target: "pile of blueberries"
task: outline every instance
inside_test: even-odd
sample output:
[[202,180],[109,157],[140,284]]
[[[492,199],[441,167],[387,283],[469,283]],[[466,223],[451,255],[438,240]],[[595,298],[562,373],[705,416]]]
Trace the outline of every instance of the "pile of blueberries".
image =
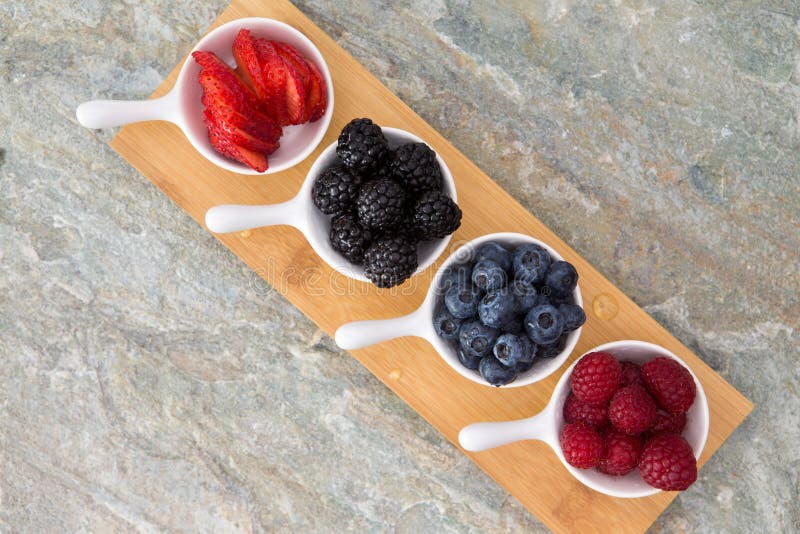
[[438,287],[441,297],[433,319],[436,332],[439,336],[457,346],[459,360],[468,369],[477,370],[488,383],[495,386],[511,383],[520,374],[528,371],[538,358],[553,358],[564,350],[567,334],[581,327],[586,319],[583,309],[574,302],[573,292],[577,284],[578,275],[573,265],[565,261],[555,261],[546,249],[536,244],[522,244],[511,250],[499,242],[488,242],[477,248],[474,260],[450,267],[443,275]]

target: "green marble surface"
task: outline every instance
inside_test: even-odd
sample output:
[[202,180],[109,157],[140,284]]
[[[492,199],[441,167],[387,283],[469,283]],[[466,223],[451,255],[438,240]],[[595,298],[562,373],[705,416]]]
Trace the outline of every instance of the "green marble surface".
[[[145,98],[225,7],[223,1],[68,2],[0,2],[0,530],[9,532],[252,531],[539,532],[547,529],[333,342],[107,147],[113,132],[83,130],[73,118],[76,105],[91,98]],[[796,2],[699,0],[581,2],[572,0],[479,2],[458,1],[306,1],[297,5],[402,99],[754,403],[754,412],[704,468],[697,483],[675,501],[653,526],[653,532],[791,532],[800,530],[800,333],[800,155],[800,7]]]

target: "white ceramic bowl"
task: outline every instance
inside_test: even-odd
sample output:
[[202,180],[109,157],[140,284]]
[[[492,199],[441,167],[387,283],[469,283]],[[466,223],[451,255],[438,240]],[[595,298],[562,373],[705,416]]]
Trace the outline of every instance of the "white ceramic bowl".
[[[545,248],[555,260],[563,259],[557,252],[546,244],[529,236],[516,233],[496,233],[482,236],[467,243],[454,252],[442,265],[437,272],[424,301],[417,310],[405,316],[384,320],[361,321],[348,323],[338,328],[335,334],[336,343],[342,348],[352,350],[402,336],[417,336],[428,340],[448,364],[461,375],[475,382],[489,386],[477,371],[468,369],[460,363],[455,347],[437,335],[433,326],[433,316],[443,296],[440,291],[441,281],[448,268],[474,259],[475,252],[483,244],[492,241],[497,241],[512,248],[522,244],[537,244]],[[532,368],[520,375],[512,383],[500,387],[520,387],[539,381],[550,375],[564,363],[576,345],[582,329],[582,327],[568,334],[564,350],[557,357],[536,359]],[[582,307],[582,299],[579,286],[573,292],[575,303]]]
[[[563,406],[570,392],[570,377],[578,358],[565,372],[556,386],[548,404],[540,413],[530,418],[513,421],[472,424],[462,429],[459,435],[459,443],[466,450],[476,452],[522,440],[540,440],[550,445],[567,470],[582,483],[599,492],[615,497],[634,498],[652,495],[661,491],[644,482],[636,469],[623,477],[616,477],[604,474],[594,469],[583,470],[571,466],[565,459],[559,443],[559,436],[563,423]],[[707,439],[709,428],[709,415],[707,399],[701,384],[685,363],[665,348],[647,342],[627,340],[614,342],[596,347],[587,352],[606,351],[621,361],[631,361],[642,364],[658,356],[669,357],[681,363],[693,376],[697,390],[695,401],[687,413],[687,423],[683,435],[694,451],[695,457],[699,458]]]
[[206,127],[202,120],[203,106],[201,101],[202,91],[198,79],[200,68],[190,54],[185,61],[174,86],[167,95],[155,99],[140,101],[95,100],[83,103],[76,110],[77,119],[81,125],[90,128],[106,128],[120,126],[134,122],[153,120],[164,120],[174,123],[180,128],[197,151],[217,166],[233,172],[250,175],[276,173],[298,164],[311,154],[318,145],[326,132],[333,114],[334,97],[332,80],[328,67],[321,53],[307,37],[293,27],[276,20],[255,17],[238,19],[225,24],[210,32],[197,43],[192,51],[200,50],[213,52],[223,61],[234,67],[232,44],[240,29],[249,29],[255,37],[260,37],[289,43],[316,65],[325,79],[328,93],[328,105],[322,117],[313,123],[284,127],[279,149],[269,156],[269,168],[262,174],[240,163],[222,156],[210,144]]
[[[320,155],[310,169],[297,195],[292,199],[283,203],[266,205],[226,205],[216,206],[208,210],[205,219],[206,226],[214,233],[226,233],[273,225],[290,225],[301,231],[317,254],[334,269],[344,275],[357,280],[368,282],[362,267],[351,263],[330,246],[329,236],[331,217],[320,212],[313,203],[312,194],[312,187],[318,176],[326,169],[339,161],[336,152],[337,143],[333,142]],[[422,242],[418,246],[418,267],[415,273],[421,272],[437,260],[450,242],[451,235],[441,239]],[[420,138],[403,130],[387,127],[381,127],[391,149],[406,143],[423,142]],[[443,192],[457,202],[457,194],[453,178],[443,159],[437,153],[437,160],[441,168],[443,179]]]

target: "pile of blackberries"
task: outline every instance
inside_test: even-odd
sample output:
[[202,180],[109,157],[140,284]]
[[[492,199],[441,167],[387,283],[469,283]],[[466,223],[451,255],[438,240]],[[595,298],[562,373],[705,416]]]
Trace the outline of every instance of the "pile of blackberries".
[[462,213],[458,206],[443,190],[442,172],[434,151],[424,143],[408,143],[391,150],[380,127],[367,118],[351,120],[341,131],[337,145],[338,163],[324,170],[313,184],[312,195],[315,205],[321,212],[332,216],[329,238],[332,247],[353,264],[363,265],[366,277],[378,287],[390,287],[400,284],[417,270],[417,244],[423,241],[443,238],[451,234],[460,226]]

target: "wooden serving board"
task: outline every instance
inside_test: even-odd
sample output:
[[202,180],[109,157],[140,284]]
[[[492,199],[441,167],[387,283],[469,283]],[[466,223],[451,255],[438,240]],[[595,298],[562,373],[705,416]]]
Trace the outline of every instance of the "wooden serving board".
[[[335,107],[333,120],[323,142],[306,161],[287,171],[267,176],[242,176],[219,169],[196,152],[176,126],[162,121],[124,126],[111,142],[112,147],[202,225],[207,208],[227,203],[258,204],[281,202],[295,195],[313,161],[351,118],[368,116],[381,125],[403,128],[426,140],[445,159],[456,181],[464,221],[447,251],[431,268],[395,290],[379,290],[369,284],[352,281],[333,271],[315,254],[299,232],[289,227],[273,227],[216,237],[331,336],[339,325],[352,320],[387,318],[413,311],[422,301],[436,268],[457,245],[483,234],[501,231],[526,233],[550,244],[578,269],[588,319],[570,362],[592,347],[614,340],[639,339],[662,345],[681,357],[700,379],[709,399],[711,430],[699,464],[704,464],[752,409],[752,404],[606,279],[427,124],[287,0],[234,0],[212,27],[240,17],[260,16],[281,20],[299,29],[317,45],[328,63],[334,81]],[[565,366],[545,380],[527,387],[497,390],[468,381],[450,369],[427,342],[416,338],[404,338],[352,352],[355,357],[455,445],[460,428],[472,422],[515,419],[532,415],[543,409]],[[595,531],[644,532],[678,494],[665,492],[648,498],[622,500],[597,493],[575,480],[544,443],[527,441],[468,456],[555,532]],[[159,97],[171,88],[180,68],[179,64],[153,94]]]

